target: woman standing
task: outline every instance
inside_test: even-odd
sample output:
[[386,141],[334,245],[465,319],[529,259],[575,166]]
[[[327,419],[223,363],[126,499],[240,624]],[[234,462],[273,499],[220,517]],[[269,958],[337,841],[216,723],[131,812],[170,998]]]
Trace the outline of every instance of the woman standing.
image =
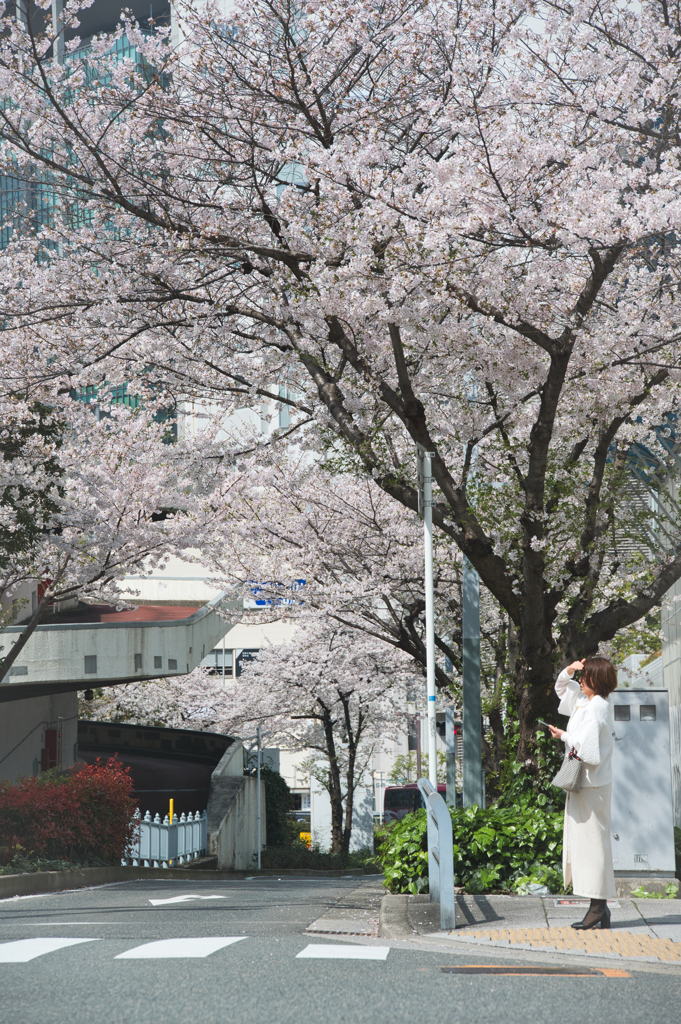
[[[583,920],[571,926],[576,929],[610,928],[610,916],[606,901],[616,897],[610,833],[613,730],[612,711],[607,698],[617,685],[616,672],[611,662],[604,658],[594,657],[573,663],[560,673],[554,687],[560,700],[559,713],[570,717],[566,731],[550,726],[553,737],[564,739],[567,752],[573,748],[583,763],[580,792],[567,792],[564,824],[563,869],[565,887],[572,884],[575,895],[591,898],[590,906]],[[573,677],[575,671],[580,671],[579,684]]]

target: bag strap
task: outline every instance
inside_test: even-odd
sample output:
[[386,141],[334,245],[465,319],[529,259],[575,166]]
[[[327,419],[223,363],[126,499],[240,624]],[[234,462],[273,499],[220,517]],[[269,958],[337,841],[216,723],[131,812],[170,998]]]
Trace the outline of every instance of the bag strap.
[[574,746],[573,746],[570,751],[568,755],[568,759],[573,759],[579,761],[583,760],[577,755],[576,751]]

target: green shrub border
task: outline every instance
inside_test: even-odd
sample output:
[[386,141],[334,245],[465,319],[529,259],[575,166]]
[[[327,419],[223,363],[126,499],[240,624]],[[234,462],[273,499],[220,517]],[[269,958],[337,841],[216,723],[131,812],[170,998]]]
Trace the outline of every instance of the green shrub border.
[[[485,892],[525,892],[532,883],[546,885],[551,892],[563,891],[562,856],[563,812],[545,812],[540,807],[498,808],[483,809],[475,807],[450,809],[453,827],[455,884],[464,887],[468,893],[479,894]],[[392,893],[424,893],[428,891],[428,869],[426,811],[421,810],[385,828],[380,835],[378,853],[385,875],[385,883]]]

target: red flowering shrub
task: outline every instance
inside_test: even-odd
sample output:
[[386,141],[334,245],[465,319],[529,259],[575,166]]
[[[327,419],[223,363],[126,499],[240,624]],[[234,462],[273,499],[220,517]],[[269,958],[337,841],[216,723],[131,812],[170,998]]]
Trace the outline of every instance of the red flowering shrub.
[[136,802],[131,798],[133,783],[128,770],[115,756],[103,764],[99,758],[93,765],[83,765],[64,773],[46,772],[13,785],[0,781],[0,865],[5,865],[17,857],[28,861],[35,860],[56,859],[82,864],[94,863],[99,864],[118,863],[134,832],[133,816]]

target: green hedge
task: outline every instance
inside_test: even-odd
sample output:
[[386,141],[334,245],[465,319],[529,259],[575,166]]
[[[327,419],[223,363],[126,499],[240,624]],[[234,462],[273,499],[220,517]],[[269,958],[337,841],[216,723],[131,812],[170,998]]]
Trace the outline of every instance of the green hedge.
[[[546,813],[539,808],[484,808],[449,808],[453,823],[455,884],[462,886],[470,893],[493,891],[525,891],[528,884],[535,882],[546,884],[553,893],[562,891],[562,846],[563,812]],[[385,875],[385,883],[392,893],[422,893],[428,891],[426,812],[421,810],[387,828],[381,836],[379,854]]]

